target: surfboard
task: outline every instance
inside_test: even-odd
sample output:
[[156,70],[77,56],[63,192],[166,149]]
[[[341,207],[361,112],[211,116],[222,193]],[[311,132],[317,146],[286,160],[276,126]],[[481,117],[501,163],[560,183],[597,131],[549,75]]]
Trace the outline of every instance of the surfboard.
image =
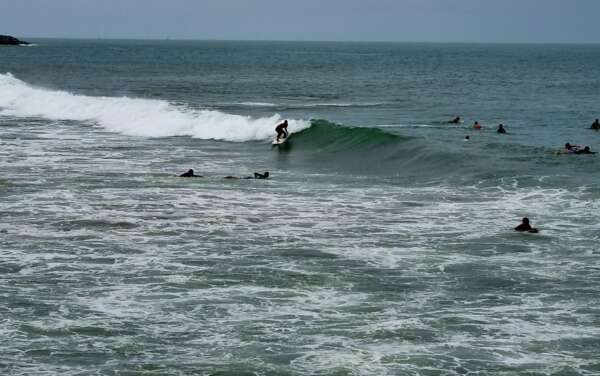
[[288,134],[288,137],[277,140],[277,138],[274,139],[272,143],[273,146],[276,146],[284,144],[289,138],[290,137]]

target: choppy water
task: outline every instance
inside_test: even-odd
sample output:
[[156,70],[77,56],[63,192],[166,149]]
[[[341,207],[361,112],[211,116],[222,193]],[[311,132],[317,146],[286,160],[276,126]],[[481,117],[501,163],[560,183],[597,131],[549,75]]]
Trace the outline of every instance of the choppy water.
[[[197,42],[84,41],[39,40],[34,48],[0,48],[0,367],[4,375],[86,375],[90,374],[325,375],[595,375],[600,373],[599,161],[597,156],[556,156],[555,151],[567,141],[600,149],[600,134],[586,129],[600,111],[600,46],[453,45]],[[273,150],[269,143],[276,122],[289,117],[293,134],[287,147]],[[543,231],[538,235],[513,233],[512,228],[526,215]],[[271,180],[223,180],[226,175],[245,176],[269,170]],[[206,178],[180,179],[174,176],[192,167]],[[458,127],[442,123],[459,113],[467,121]],[[485,124],[482,133],[469,130],[474,119]],[[496,135],[496,123],[504,122],[510,134]]]

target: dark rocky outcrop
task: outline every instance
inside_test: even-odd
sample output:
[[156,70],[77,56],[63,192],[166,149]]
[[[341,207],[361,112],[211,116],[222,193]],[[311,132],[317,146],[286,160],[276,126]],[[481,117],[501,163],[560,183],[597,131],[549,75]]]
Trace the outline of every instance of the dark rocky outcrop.
[[29,43],[18,39],[11,36],[4,35],[0,35],[0,45],[28,45]]

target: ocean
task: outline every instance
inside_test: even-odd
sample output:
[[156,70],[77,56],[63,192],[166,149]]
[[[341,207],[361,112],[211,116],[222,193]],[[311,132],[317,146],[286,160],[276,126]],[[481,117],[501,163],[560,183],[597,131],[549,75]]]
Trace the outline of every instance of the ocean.
[[[32,47],[0,47],[0,374],[15,375],[600,375],[600,161],[598,155],[556,155],[566,142],[600,150],[600,133],[588,129],[600,112],[600,45],[531,45],[76,40],[39,39]],[[284,146],[271,147],[275,125],[288,118],[291,136]],[[514,232],[522,217],[529,217],[540,234]],[[269,170],[270,179],[222,179],[226,176],[246,177]],[[204,178],[178,178],[190,168]],[[508,134],[496,134],[497,124],[504,124]],[[481,131],[472,130],[474,120],[484,125]],[[465,123],[446,124],[459,115]]]

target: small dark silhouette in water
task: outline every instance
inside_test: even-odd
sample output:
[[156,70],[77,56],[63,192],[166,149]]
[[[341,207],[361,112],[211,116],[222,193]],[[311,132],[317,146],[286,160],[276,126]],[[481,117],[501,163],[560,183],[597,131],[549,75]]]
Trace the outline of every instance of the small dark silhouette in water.
[[558,153],[567,154],[596,154],[596,152],[592,152],[589,146],[585,146],[582,150],[581,146],[575,145],[571,145],[571,144],[567,142],[564,147],[563,151]]
[[259,179],[268,179],[270,174],[268,173],[270,172],[266,171],[262,174],[258,173],[255,172],[253,177],[248,177],[245,179],[252,179],[250,178]]
[[194,171],[193,169],[189,169],[188,171],[178,176],[181,177],[202,177],[204,176],[196,175],[195,176]]
[[473,126],[473,129],[480,130],[483,128],[481,124],[477,121],[476,120]]
[[[243,179],[264,179],[268,179],[270,175],[268,171],[265,171],[263,174],[255,172],[253,176],[245,177]],[[241,177],[231,176],[227,176],[223,178],[226,179],[242,179]]]
[[514,231],[522,232],[537,233],[539,232],[538,229],[531,227],[529,220],[526,216],[525,218],[522,219],[522,223],[514,229],[516,230]]
[[448,121],[449,124],[458,124],[462,121],[461,120],[460,116],[455,117],[453,120]]
[[575,154],[596,154],[596,152],[593,152],[591,151],[589,146],[585,146],[584,149],[575,151]]
[[595,119],[594,123],[591,125],[590,129],[596,130],[600,130],[600,123],[599,119]]
[[504,128],[503,124],[499,124],[497,131],[497,133],[501,134],[505,134],[507,133],[505,128]]
[[466,137],[465,135],[464,141],[469,141],[470,140],[470,136],[468,134]]

